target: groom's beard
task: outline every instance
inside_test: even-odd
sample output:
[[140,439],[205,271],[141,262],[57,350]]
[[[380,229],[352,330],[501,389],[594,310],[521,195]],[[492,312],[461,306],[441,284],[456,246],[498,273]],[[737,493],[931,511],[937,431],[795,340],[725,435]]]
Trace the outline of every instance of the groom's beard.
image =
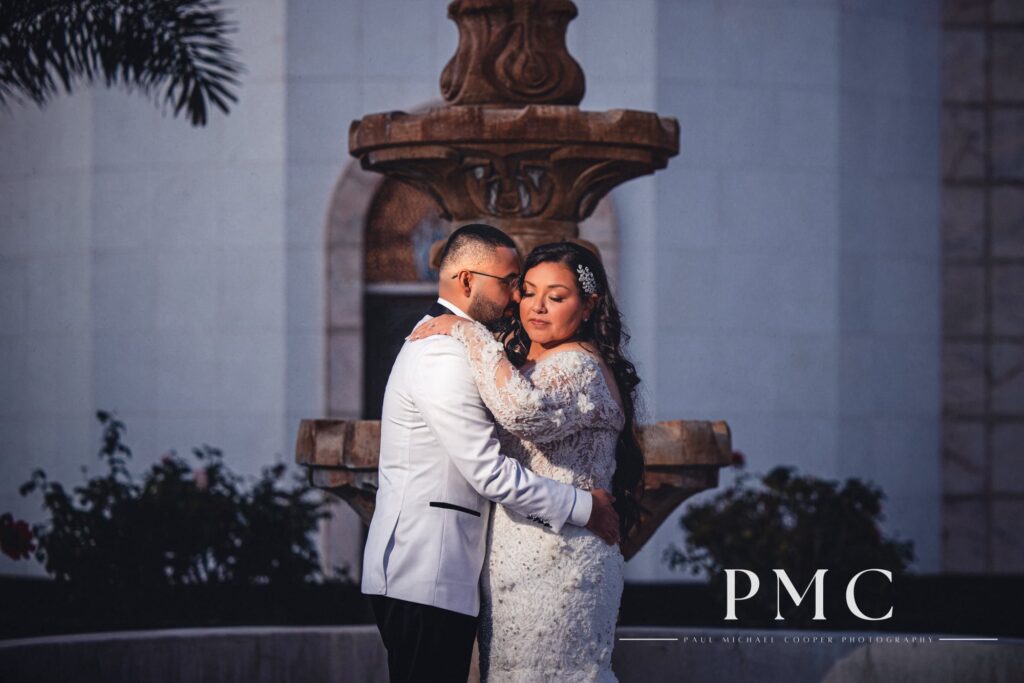
[[466,312],[470,317],[484,325],[493,332],[499,332],[507,330],[512,320],[511,316],[507,314],[511,310],[507,307],[502,307],[491,301],[483,299],[478,299],[471,302]]

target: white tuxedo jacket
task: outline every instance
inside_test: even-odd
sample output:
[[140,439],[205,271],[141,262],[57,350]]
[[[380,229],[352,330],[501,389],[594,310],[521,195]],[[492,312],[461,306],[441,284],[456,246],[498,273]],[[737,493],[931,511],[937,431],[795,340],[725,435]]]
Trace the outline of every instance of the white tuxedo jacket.
[[[362,592],[425,604],[474,616],[479,612],[478,584],[486,549],[486,534],[492,500],[557,531],[567,522],[585,526],[593,506],[590,493],[536,475],[515,460],[501,455],[492,419],[481,400],[469,367],[465,347],[453,338],[439,335],[404,344],[396,360],[387,383],[382,410],[378,492],[363,557]],[[466,317],[461,311],[442,299],[451,311]]]

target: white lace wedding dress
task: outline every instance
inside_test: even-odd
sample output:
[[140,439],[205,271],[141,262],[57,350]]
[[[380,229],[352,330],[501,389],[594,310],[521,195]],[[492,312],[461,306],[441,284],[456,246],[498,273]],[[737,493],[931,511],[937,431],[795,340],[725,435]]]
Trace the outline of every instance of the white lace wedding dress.
[[[610,546],[585,528],[566,524],[558,534],[550,530],[546,520],[529,519],[496,504],[491,520],[488,557],[483,570],[479,640],[482,679],[493,683],[555,681],[616,681],[610,663],[623,584],[623,557],[617,546]],[[504,454],[514,457],[540,475],[585,489],[611,489],[617,439],[624,423],[624,415],[607,386],[598,360],[588,352],[573,350],[555,352],[520,372],[508,361],[503,348],[480,323],[458,323],[451,334],[465,344],[480,394],[495,418]]]

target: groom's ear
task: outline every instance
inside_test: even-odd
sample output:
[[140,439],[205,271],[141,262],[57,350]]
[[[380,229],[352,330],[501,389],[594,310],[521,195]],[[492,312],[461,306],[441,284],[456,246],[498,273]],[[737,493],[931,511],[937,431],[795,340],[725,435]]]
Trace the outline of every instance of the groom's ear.
[[471,287],[472,274],[467,270],[460,270],[456,276],[456,280],[464,295],[467,297],[471,294],[472,286]]

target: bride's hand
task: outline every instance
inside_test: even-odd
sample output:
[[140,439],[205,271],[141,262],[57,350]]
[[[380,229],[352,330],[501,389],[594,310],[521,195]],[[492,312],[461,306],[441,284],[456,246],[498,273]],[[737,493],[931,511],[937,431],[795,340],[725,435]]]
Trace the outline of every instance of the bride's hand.
[[406,339],[410,341],[414,341],[438,334],[451,336],[452,328],[461,321],[460,317],[453,314],[443,314],[423,323],[414,329],[414,330]]

